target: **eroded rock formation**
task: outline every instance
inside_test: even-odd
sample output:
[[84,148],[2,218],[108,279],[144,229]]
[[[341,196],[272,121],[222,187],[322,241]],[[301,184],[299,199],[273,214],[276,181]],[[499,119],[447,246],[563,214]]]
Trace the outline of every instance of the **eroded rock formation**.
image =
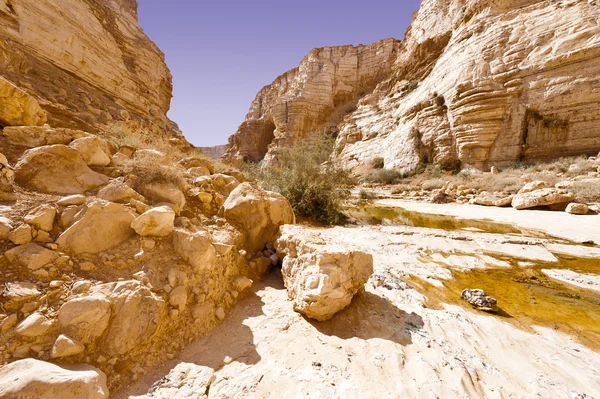
[[230,141],[229,156],[237,155],[256,160],[265,154],[271,141],[270,154],[278,146],[320,130],[339,131],[335,156],[351,167],[363,165],[376,157],[384,157],[386,168],[412,170],[420,163],[434,163],[452,167],[469,165],[482,168],[581,154],[594,155],[600,150],[600,115],[596,107],[600,99],[600,8],[596,0],[551,1],[547,0],[424,0],[402,43],[385,41],[363,49],[369,61],[379,60],[380,69],[374,71],[370,62],[354,64],[343,57],[344,76],[360,76],[365,69],[372,72],[367,80],[373,91],[363,89],[344,91],[359,107],[344,118],[332,118],[337,87],[359,87],[353,80],[339,80],[335,60],[331,68],[323,59],[328,60],[330,53],[349,51],[346,47],[316,50],[310,53],[298,69],[287,73],[260,92],[243,124]]
[[372,91],[378,82],[389,77],[394,55],[400,43],[393,39],[386,39],[371,45],[327,47],[312,50],[302,61],[299,67],[280,76],[271,84],[261,90],[252,104],[248,114],[236,133],[229,139],[229,148],[224,157],[259,161],[279,146],[292,144],[295,140],[305,138],[314,133],[335,129],[345,115],[355,109],[358,99]]
[[[148,38],[138,24],[136,0],[101,1],[85,0],[68,0],[60,2],[32,0],[0,0],[0,75],[38,101],[52,126],[78,128],[95,132],[99,125],[131,117],[145,124],[150,122],[166,129],[171,123],[166,116],[170,103],[172,88],[171,75],[164,61],[164,55]],[[35,125],[30,121],[8,121],[12,124]],[[35,117],[33,121],[43,124],[46,117]],[[1,102],[6,90],[2,89],[0,95]],[[0,114],[0,122],[6,126],[4,118]],[[35,104],[25,106],[34,110]]]

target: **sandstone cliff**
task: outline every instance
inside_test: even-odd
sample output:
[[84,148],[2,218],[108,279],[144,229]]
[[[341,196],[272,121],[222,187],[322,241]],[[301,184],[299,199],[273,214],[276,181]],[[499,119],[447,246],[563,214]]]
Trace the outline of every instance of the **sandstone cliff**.
[[41,107],[47,114],[49,124],[53,126],[76,128],[94,132],[98,129],[98,125],[131,118],[148,126],[153,125],[162,129],[177,131],[165,115],[169,109],[172,90],[171,75],[164,61],[164,55],[148,38],[137,23],[137,4],[135,0],[102,1],[82,0],[65,0],[60,2],[32,0],[0,0],[0,75],[38,100]]
[[236,133],[229,139],[229,148],[224,157],[259,161],[278,146],[290,144],[296,139],[302,139],[315,132],[335,129],[345,115],[355,109],[357,100],[374,89],[377,83],[389,77],[393,60],[393,56],[400,43],[393,39],[386,39],[368,46],[356,46],[326,47],[312,50],[302,61],[299,67],[280,76],[271,84],[261,90],[252,104],[248,114]]
[[[335,50],[314,50],[303,62],[299,71],[312,67],[317,73],[311,75],[292,70],[259,93],[245,122],[231,139],[229,155],[246,155],[253,159],[261,159],[269,145],[273,148],[293,137],[301,138],[318,129],[335,125],[339,133],[335,155],[350,167],[366,164],[375,157],[384,157],[386,168],[410,170],[420,163],[436,163],[451,167],[471,165],[480,169],[571,155],[596,154],[600,149],[600,114],[597,109],[600,98],[600,7],[596,0],[543,1],[537,0],[424,0],[401,44],[390,40],[368,47],[370,56],[365,64],[346,62],[345,75],[356,76],[366,69],[370,70],[367,86],[376,87],[374,91],[360,89],[352,91],[359,107],[344,118],[331,119],[335,82],[339,82],[338,74],[326,67],[318,74],[321,57],[325,59],[329,51],[347,51],[345,47]],[[330,103],[313,109],[313,104],[324,104],[323,99]],[[388,60],[390,56],[394,57],[390,72]]]

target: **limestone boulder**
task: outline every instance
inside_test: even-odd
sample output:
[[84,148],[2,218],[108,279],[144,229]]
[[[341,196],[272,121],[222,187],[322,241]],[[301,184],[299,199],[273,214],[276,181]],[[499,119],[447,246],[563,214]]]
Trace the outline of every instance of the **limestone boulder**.
[[75,194],[75,195],[66,196],[57,201],[57,205],[64,206],[69,206],[73,205],[75,206],[82,205],[86,203],[86,197],[83,195],[79,194]]
[[56,340],[52,348],[51,353],[51,358],[61,358],[73,356],[77,355],[85,351],[85,346],[81,343],[66,336],[61,334]]
[[373,256],[360,251],[353,251],[343,247],[331,244],[326,245],[317,237],[303,232],[293,226],[285,226],[275,244],[278,254],[283,255],[282,273],[288,296],[292,300],[295,310],[310,318],[320,321],[325,321],[330,319],[338,312],[350,304],[354,295],[361,291],[373,272]]
[[15,181],[23,186],[40,192],[56,194],[77,194],[98,188],[109,180],[107,176],[92,171],[83,160],[79,152],[63,145],[51,145],[32,149],[27,151],[15,167]]
[[4,78],[0,77],[0,126],[13,126],[30,125],[35,126],[45,124],[47,119],[46,113],[42,109],[36,99],[25,91],[19,88]]
[[100,198],[111,202],[128,204],[133,199],[140,201],[144,200],[143,196],[123,182],[119,180],[113,180],[101,189],[99,191],[97,196]]
[[26,244],[15,247],[5,252],[5,255],[9,262],[15,265],[21,266],[33,271],[37,270],[53,262],[58,259],[59,255],[57,252],[50,250],[33,243],[28,243]]
[[99,295],[97,296],[88,296],[71,299],[61,306],[58,312],[58,320],[61,327],[61,331],[73,339],[85,344],[92,343],[104,333],[108,327],[111,314],[111,302]]
[[2,134],[11,144],[31,148],[60,144],[64,145],[68,145],[74,140],[89,136],[86,132],[79,130],[75,130],[64,128],[53,128],[46,126],[16,126],[14,127],[7,127],[3,129]]
[[21,245],[26,244],[32,241],[33,237],[33,231],[31,227],[27,224],[23,224],[18,227],[10,231],[8,235],[8,239],[12,242],[17,245]]
[[575,195],[571,193],[559,189],[551,188],[543,188],[545,189],[536,190],[529,192],[516,194],[512,201],[512,207],[519,210],[543,206],[550,206],[554,205],[567,204],[571,202],[575,199]]
[[36,301],[42,294],[35,284],[30,282],[7,282],[4,291],[2,295],[5,300],[3,306],[6,311],[18,311],[24,304]]
[[9,219],[5,217],[1,216],[0,217],[0,240],[7,240],[9,236],[9,234],[13,229],[13,222]]
[[67,249],[76,254],[87,253],[93,254],[107,250],[116,246],[122,243],[134,235],[135,231],[131,228],[131,224],[136,216],[132,210],[122,205],[100,201],[94,201],[88,205],[87,210],[79,212],[81,217],[64,232],[59,237],[55,242],[61,247]]
[[79,152],[88,166],[108,166],[111,162],[110,150],[107,142],[94,136],[75,139],[69,146],[71,148]]
[[28,224],[34,227],[39,230],[42,230],[48,232],[52,231],[54,225],[54,221],[56,217],[57,211],[55,207],[47,204],[44,204],[37,207],[31,211],[25,216],[24,221]]
[[232,191],[222,207],[223,214],[227,221],[241,229],[247,236],[247,241],[244,249],[250,252],[255,252],[259,250],[263,250],[266,243],[272,241],[281,225],[295,223],[295,216],[288,200],[280,194],[264,191],[250,183],[242,183]]
[[177,163],[186,169],[199,168],[208,172],[208,173],[204,175],[210,175],[214,173],[214,165],[210,160],[202,158],[196,157],[189,157],[181,160]]
[[93,288],[93,295],[101,295],[108,299],[111,303],[114,315],[104,337],[102,346],[105,351],[112,355],[123,355],[134,349],[144,346],[157,330],[161,318],[165,317],[166,306],[164,300],[153,293],[138,281],[130,281],[102,284]]
[[161,183],[155,182],[153,183],[145,184],[139,187],[139,192],[156,203],[165,202],[173,204],[181,210],[186,204],[185,196],[181,189],[170,183]]
[[15,332],[21,336],[30,338],[43,336],[45,334],[51,329],[53,325],[53,321],[50,319],[37,312],[34,312],[26,318],[16,327]]
[[89,365],[77,365],[61,366],[34,359],[23,359],[4,366],[0,370],[0,397],[8,399],[108,399],[109,393],[106,383],[106,377],[103,372]]
[[528,193],[537,190],[548,188],[548,184],[544,181],[534,181],[527,183],[524,187],[519,190],[519,194]]
[[179,363],[163,378],[154,385],[152,390],[148,394],[140,396],[133,396],[129,399],[152,399],[175,398],[196,398],[200,399],[207,398],[211,384],[216,380],[215,370],[209,367],[200,365],[193,363]]
[[197,270],[208,270],[212,265],[212,263],[216,257],[216,250],[211,241],[210,233],[204,231],[196,232],[191,232],[187,230],[178,228],[175,231],[173,235],[173,245],[177,254]]
[[470,305],[479,310],[492,313],[497,312],[497,300],[487,295],[484,290],[478,289],[464,289],[461,294],[461,298],[467,301]]
[[135,219],[130,226],[140,235],[145,236],[165,237],[173,232],[174,228],[175,211],[167,206],[162,206],[151,209]]
[[572,203],[567,206],[566,211],[568,213],[575,215],[585,215],[589,213],[590,209],[587,204]]

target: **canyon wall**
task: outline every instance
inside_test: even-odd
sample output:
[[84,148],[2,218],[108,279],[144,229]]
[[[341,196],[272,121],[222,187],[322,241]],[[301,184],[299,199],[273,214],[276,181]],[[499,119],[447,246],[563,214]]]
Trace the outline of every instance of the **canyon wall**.
[[386,39],[370,45],[330,47],[314,49],[303,59],[299,67],[280,76],[271,84],[261,90],[252,104],[248,114],[236,133],[229,140],[229,147],[225,157],[258,161],[272,154],[278,147],[291,144],[294,140],[303,139],[314,133],[335,130],[344,116],[356,109],[356,103],[360,98],[373,90],[377,83],[389,77],[396,50],[399,46],[399,42],[393,39]]
[[[536,1],[532,0],[424,0],[402,43],[385,41],[392,52],[376,51],[385,62],[373,63],[382,66],[368,83],[376,89],[354,91],[357,108],[335,120],[327,119],[330,113],[306,112],[306,104],[320,103],[323,98],[332,99],[331,83],[336,81],[336,74],[316,91],[304,89],[315,81],[321,82],[322,74],[306,75],[292,70],[259,93],[246,120],[230,141],[230,154],[248,155],[253,159],[259,159],[267,149],[279,146],[282,137],[304,138],[307,134],[324,127],[339,132],[334,156],[350,167],[365,165],[378,156],[385,159],[385,167],[408,171],[423,163],[437,163],[448,167],[471,166],[481,169],[566,156],[598,153],[600,145],[600,5],[597,0]],[[315,50],[304,60],[300,70],[310,65],[318,70],[316,56],[324,50]],[[348,66],[348,75],[360,73]],[[391,55],[393,60],[388,73],[388,59]]]
[[0,75],[38,100],[41,107],[47,114],[47,122],[53,126],[75,128],[95,132],[101,124],[132,119],[160,131],[178,132],[176,126],[166,118],[172,95],[171,75],[165,63],[163,54],[145,34],[138,24],[137,15],[137,4],[135,0],[64,0],[59,2],[50,0],[0,0]]

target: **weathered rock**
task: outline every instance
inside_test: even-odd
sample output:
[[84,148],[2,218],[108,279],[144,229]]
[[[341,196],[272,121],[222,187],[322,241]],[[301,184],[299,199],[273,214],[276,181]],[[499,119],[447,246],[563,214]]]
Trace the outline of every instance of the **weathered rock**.
[[10,231],[8,235],[8,239],[16,245],[20,245],[28,243],[32,241],[33,237],[33,232],[31,226],[23,224],[15,229]]
[[97,188],[109,181],[108,177],[93,171],[86,165],[78,152],[63,145],[52,145],[28,150],[15,167],[15,175],[17,183],[29,188],[45,193],[64,194],[77,194]]
[[210,268],[216,256],[216,251],[211,242],[210,235],[206,232],[197,232],[193,233],[183,229],[175,229],[173,237],[173,244],[176,252],[191,265],[198,270],[205,270]]
[[139,188],[139,191],[146,197],[153,200],[155,203],[162,202],[167,202],[176,205],[181,210],[186,204],[185,196],[182,191],[171,183],[150,183],[144,185]]
[[567,204],[575,199],[575,195],[571,193],[562,190],[551,188],[542,189],[515,195],[512,201],[512,207],[516,209],[525,209],[543,206],[547,206],[559,204]]
[[181,313],[185,309],[187,302],[188,296],[185,287],[181,286],[177,286],[170,292],[169,297],[169,302],[173,307],[178,309]]
[[134,199],[140,201],[144,200],[143,196],[127,185],[123,182],[119,180],[112,180],[109,184],[102,188],[98,193],[98,197],[107,201],[118,203],[123,203],[125,204],[130,203],[131,199]]
[[111,158],[109,154],[109,146],[105,141],[97,137],[84,137],[73,141],[69,146],[70,148],[74,149],[80,153],[84,161],[89,166],[108,166],[111,162]]
[[38,290],[36,285],[30,282],[7,282],[3,295],[6,300],[3,306],[6,311],[15,311],[20,309],[24,304],[34,302],[43,294]]
[[278,252],[284,256],[283,260],[282,273],[289,297],[293,302],[295,310],[315,320],[324,321],[331,319],[335,314],[349,305],[352,299],[364,286],[373,272],[373,259],[372,255],[334,245],[323,245],[317,238],[307,235],[302,235],[300,230],[287,225],[282,231],[275,244]]
[[32,148],[59,144],[68,145],[73,141],[80,138],[89,136],[86,132],[79,130],[75,130],[63,128],[53,128],[46,126],[20,126],[18,127],[7,127],[3,129],[2,134],[11,144]]
[[51,353],[51,358],[61,358],[73,356],[77,355],[85,351],[85,346],[81,343],[74,340],[65,335],[61,334],[56,340],[52,348]]
[[10,399],[108,399],[109,393],[106,383],[106,377],[103,372],[89,365],[60,366],[34,359],[23,359],[4,366],[0,370],[0,397]]
[[5,217],[0,216],[0,240],[6,240],[9,238],[9,234],[13,229],[13,225],[11,220]]
[[203,158],[193,157],[189,157],[181,160],[178,163],[182,166],[187,169],[195,168],[199,168],[204,169],[208,171],[208,175],[214,174],[214,167],[213,163],[209,160]]
[[263,191],[250,183],[241,183],[229,196],[223,206],[223,216],[231,223],[237,226],[247,234],[247,243],[245,249],[252,253],[263,249],[266,243],[272,241],[280,226],[286,224],[295,224],[295,217],[291,206],[286,198],[276,193]]
[[104,333],[108,326],[111,315],[111,305],[109,301],[100,296],[89,296],[72,299],[62,305],[58,312],[58,320],[64,333],[76,340],[85,344],[92,343]]
[[528,183],[518,192],[519,194],[533,192],[531,191],[539,190],[544,188],[548,188],[548,184],[546,182],[542,181],[534,181]]
[[130,209],[118,204],[96,201],[89,204],[87,209],[76,222],[60,235],[56,242],[59,246],[68,248],[76,254],[87,253],[98,253],[114,247],[129,239],[135,232],[131,227],[131,223],[135,218],[135,213]]
[[52,327],[52,321],[39,313],[36,312],[30,315],[19,324],[15,330],[16,333],[22,336],[27,337],[38,337],[43,335],[47,333]]
[[465,289],[461,294],[461,298],[467,301],[474,307],[480,310],[487,312],[497,312],[497,300],[488,296],[483,290],[477,289]]
[[575,215],[584,215],[588,214],[590,210],[588,206],[586,204],[572,203],[567,206],[566,211],[568,213]]
[[28,224],[34,227],[39,230],[42,230],[48,232],[52,231],[57,211],[55,207],[47,204],[45,204],[37,207],[31,211],[25,216],[24,221]]
[[136,348],[145,345],[147,340],[151,338],[157,329],[161,314],[165,309],[165,304],[163,300],[155,295],[138,281],[125,281],[121,282],[104,284],[94,287],[93,291],[104,296],[111,301],[114,316],[103,340],[103,347],[110,355],[123,355]]
[[511,206],[514,197],[513,195],[498,199],[494,204],[494,206],[499,207],[504,207]]
[[46,113],[41,108],[37,100],[26,92],[0,76],[0,126],[7,126],[34,125],[43,125],[47,119]]
[[79,194],[75,194],[77,195],[73,195],[64,197],[57,201],[57,205],[64,206],[77,205],[81,205],[85,204],[86,200],[86,196]]
[[131,226],[140,236],[145,236],[167,237],[174,229],[174,221],[176,214],[172,209],[166,206],[163,206],[151,209],[132,221]]
[[207,397],[210,385],[215,381],[216,377],[215,372],[212,368],[191,363],[179,363],[167,375],[154,385],[152,390],[146,395],[131,397],[131,399],[151,399],[174,398],[195,398],[202,399]]
[[60,255],[56,252],[45,248],[33,243],[30,243],[18,246],[7,251],[5,253],[6,258],[13,264],[28,268],[30,270],[35,271],[55,261]]

